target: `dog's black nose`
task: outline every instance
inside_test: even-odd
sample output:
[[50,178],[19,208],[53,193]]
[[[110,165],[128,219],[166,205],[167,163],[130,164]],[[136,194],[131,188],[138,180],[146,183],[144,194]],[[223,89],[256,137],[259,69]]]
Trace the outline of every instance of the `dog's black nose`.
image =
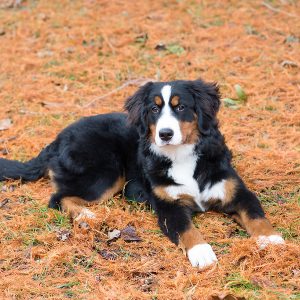
[[174,134],[174,131],[172,129],[168,128],[164,128],[160,130],[159,133],[159,137],[162,139],[160,140],[167,141],[171,140]]

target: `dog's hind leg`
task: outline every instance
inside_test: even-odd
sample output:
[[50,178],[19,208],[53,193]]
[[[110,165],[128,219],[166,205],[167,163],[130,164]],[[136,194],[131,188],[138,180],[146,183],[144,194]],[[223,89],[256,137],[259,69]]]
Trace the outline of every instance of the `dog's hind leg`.
[[60,191],[52,195],[49,204],[50,208],[60,209],[65,212],[67,212],[73,220],[78,220],[83,218],[87,218],[91,219],[95,218],[95,214],[90,210],[87,207],[91,206],[100,202],[111,198],[117,193],[121,191],[124,185],[124,177],[119,177],[115,180],[111,179],[101,180],[86,188],[85,193],[79,195],[77,192],[79,190],[74,189],[73,195],[71,196],[72,192],[67,194]]
[[61,204],[62,210],[68,213],[72,219],[76,221],[85,218],[89,219],[93,219],[95,218],[95,214],[90,210],[86,207],[94,203],[94,204],[98,201],[89,202],[82,199],[78,197],[65,197],[61,199]]

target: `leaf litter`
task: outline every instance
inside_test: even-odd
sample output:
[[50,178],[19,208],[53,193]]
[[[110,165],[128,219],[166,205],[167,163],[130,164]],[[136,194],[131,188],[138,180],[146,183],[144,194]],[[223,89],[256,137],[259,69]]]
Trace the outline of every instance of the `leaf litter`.
[[[238,111],[222,106],[219,115],[221,129],[234,156],[234,165],[249,187],[258,194],[272,224],[286,236],[287,245],[280,248],[273,246],[259,252],[255,242],[248,238],[240,228],[227,217],[213,213],[199,214],[194,219],[196,225],[217,254],[220,264],[214,269],[201,272],[191,267],[181,251],[166,239],[158,229],[156,217],[151,211],[137,205],[131,206],[120,196],[94,207],[99,217],[89,230],[70,229],[71,237],[63,242],[56,237],[58,225],[62,231],[67,217],[64,213],[58,216],[45,208],[53,189],[47,179],[21,185],[13,191],[0,192],[0,202],[7,198],[12,200],[1,209],[0,220],[0,299],[81,299],[206,299],[211,295],[238,297],[248,299],[297,299],[299,295],[300,211],[298,202],[300,181],[299,164],[299,68],[280,64],[286,60],[299,65],[299,48],[300,24],[294,17],[299,14],[297,5],[289,1],[279,1],[273,4],[277,11],[249,1],[201,1],[118,1],[61,1],[59,5],[54,1],[21,1],[19,6],[0,9],[1,46],[0,69],[0,120],[13,119],[13,126],[0,132],[1,147],[6,150],[5,158],[26,160],[35,156],[66,126],[83,116],[122,110],[124,100],[137,89],[142,82],[135,79],[146,78],[153,80],[195,79],[201,77],[206,80],[218,82],[223,96],[237,102],[238,98],[234,85],[239,84],[248,97],[245,103],[237,103]],[[136,228],[142,241],[128,244],[121,238],[107,246],[107,230],[102,228],[103,224],[120,230],[130,224]],[[89,264],[76,264],[74,258],[80,255],[89,259]],[[30,243],[31,255],[23,256]],[[63,107],[53,107],[52,103],[64,103]],[[285,200],[278,206],[278,196]],[[161,52],[154,47],[162,43]],[[227,232],[235,232],[230,238]],[[252,29],[248,35],[245,28]]]

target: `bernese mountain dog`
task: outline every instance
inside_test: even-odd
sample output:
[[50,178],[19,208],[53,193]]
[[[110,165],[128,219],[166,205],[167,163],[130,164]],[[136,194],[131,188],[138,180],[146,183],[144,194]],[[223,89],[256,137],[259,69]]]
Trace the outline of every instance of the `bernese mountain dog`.
[[0,158],[0,180],[13,179],[20,179],[24,181],[33,181],[48,174],[54,183],[56,190],[49,201],[49,207],[63,210],[76,220],[96,217],[87,207],[92,204],[112,197],[124,188],[126,198],[147,202],[156,210],[159,225],[163,233],[174,243],[184,248],[191,263],[195,267],[204,268],[216,262],[217,258],[213,250],[193,224],[192,219],[193,212],[215,211],[228,214],[257,239],[258,244],[263,248],[268,244],[281,244],[285,242],[266,218],[258,198],[248,189],[231,165],[231,155],[219,130],[216,117],[220,104],[220,96],[217,85],[199,80],[192,81],[150,82],[141,87],[135,94],[126,100],[125,109],[128,113],[113,113],[94,116],[84,118],[64,129],[51,144],[44,148],[38,156],[25,163]]

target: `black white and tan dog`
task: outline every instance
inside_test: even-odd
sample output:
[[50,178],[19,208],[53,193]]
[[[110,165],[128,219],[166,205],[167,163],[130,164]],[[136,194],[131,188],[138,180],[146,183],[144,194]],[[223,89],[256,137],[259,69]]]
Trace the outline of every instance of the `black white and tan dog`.
[[0,158],[0,180],[13,179],[20,179],[24,181],[33,181],[49,173],[56,189],[49,202],[49,207],[66,211],[75,219],[95,217],[94,213],[89,210],[87,206],[109,198],[123,189],[125,183],[125,196],[136,201],[148,201],[156,211],[160,228],[171,241],[184,247],[192,265],[203,268],[215,263],[217,259],[213,250],[192,223],[192,213],[211,210],[228,214],[257,239],[258,244],[263,247],[270,243],[281,244],[285,241],[272,227],[266,217],[258,199],[245,185],[231,165],[231,155],[218,128],[216,116],[220,105],[220,97],[218,88],[215,84],[207,83],[201,80],[191,81],[150,82],[143,86],[132,96],[127,99],[125,106],[128,114],[116,113],[106,114],[83,118],[62,131],[52,143],[42,150],[37,157],[25,163]]

